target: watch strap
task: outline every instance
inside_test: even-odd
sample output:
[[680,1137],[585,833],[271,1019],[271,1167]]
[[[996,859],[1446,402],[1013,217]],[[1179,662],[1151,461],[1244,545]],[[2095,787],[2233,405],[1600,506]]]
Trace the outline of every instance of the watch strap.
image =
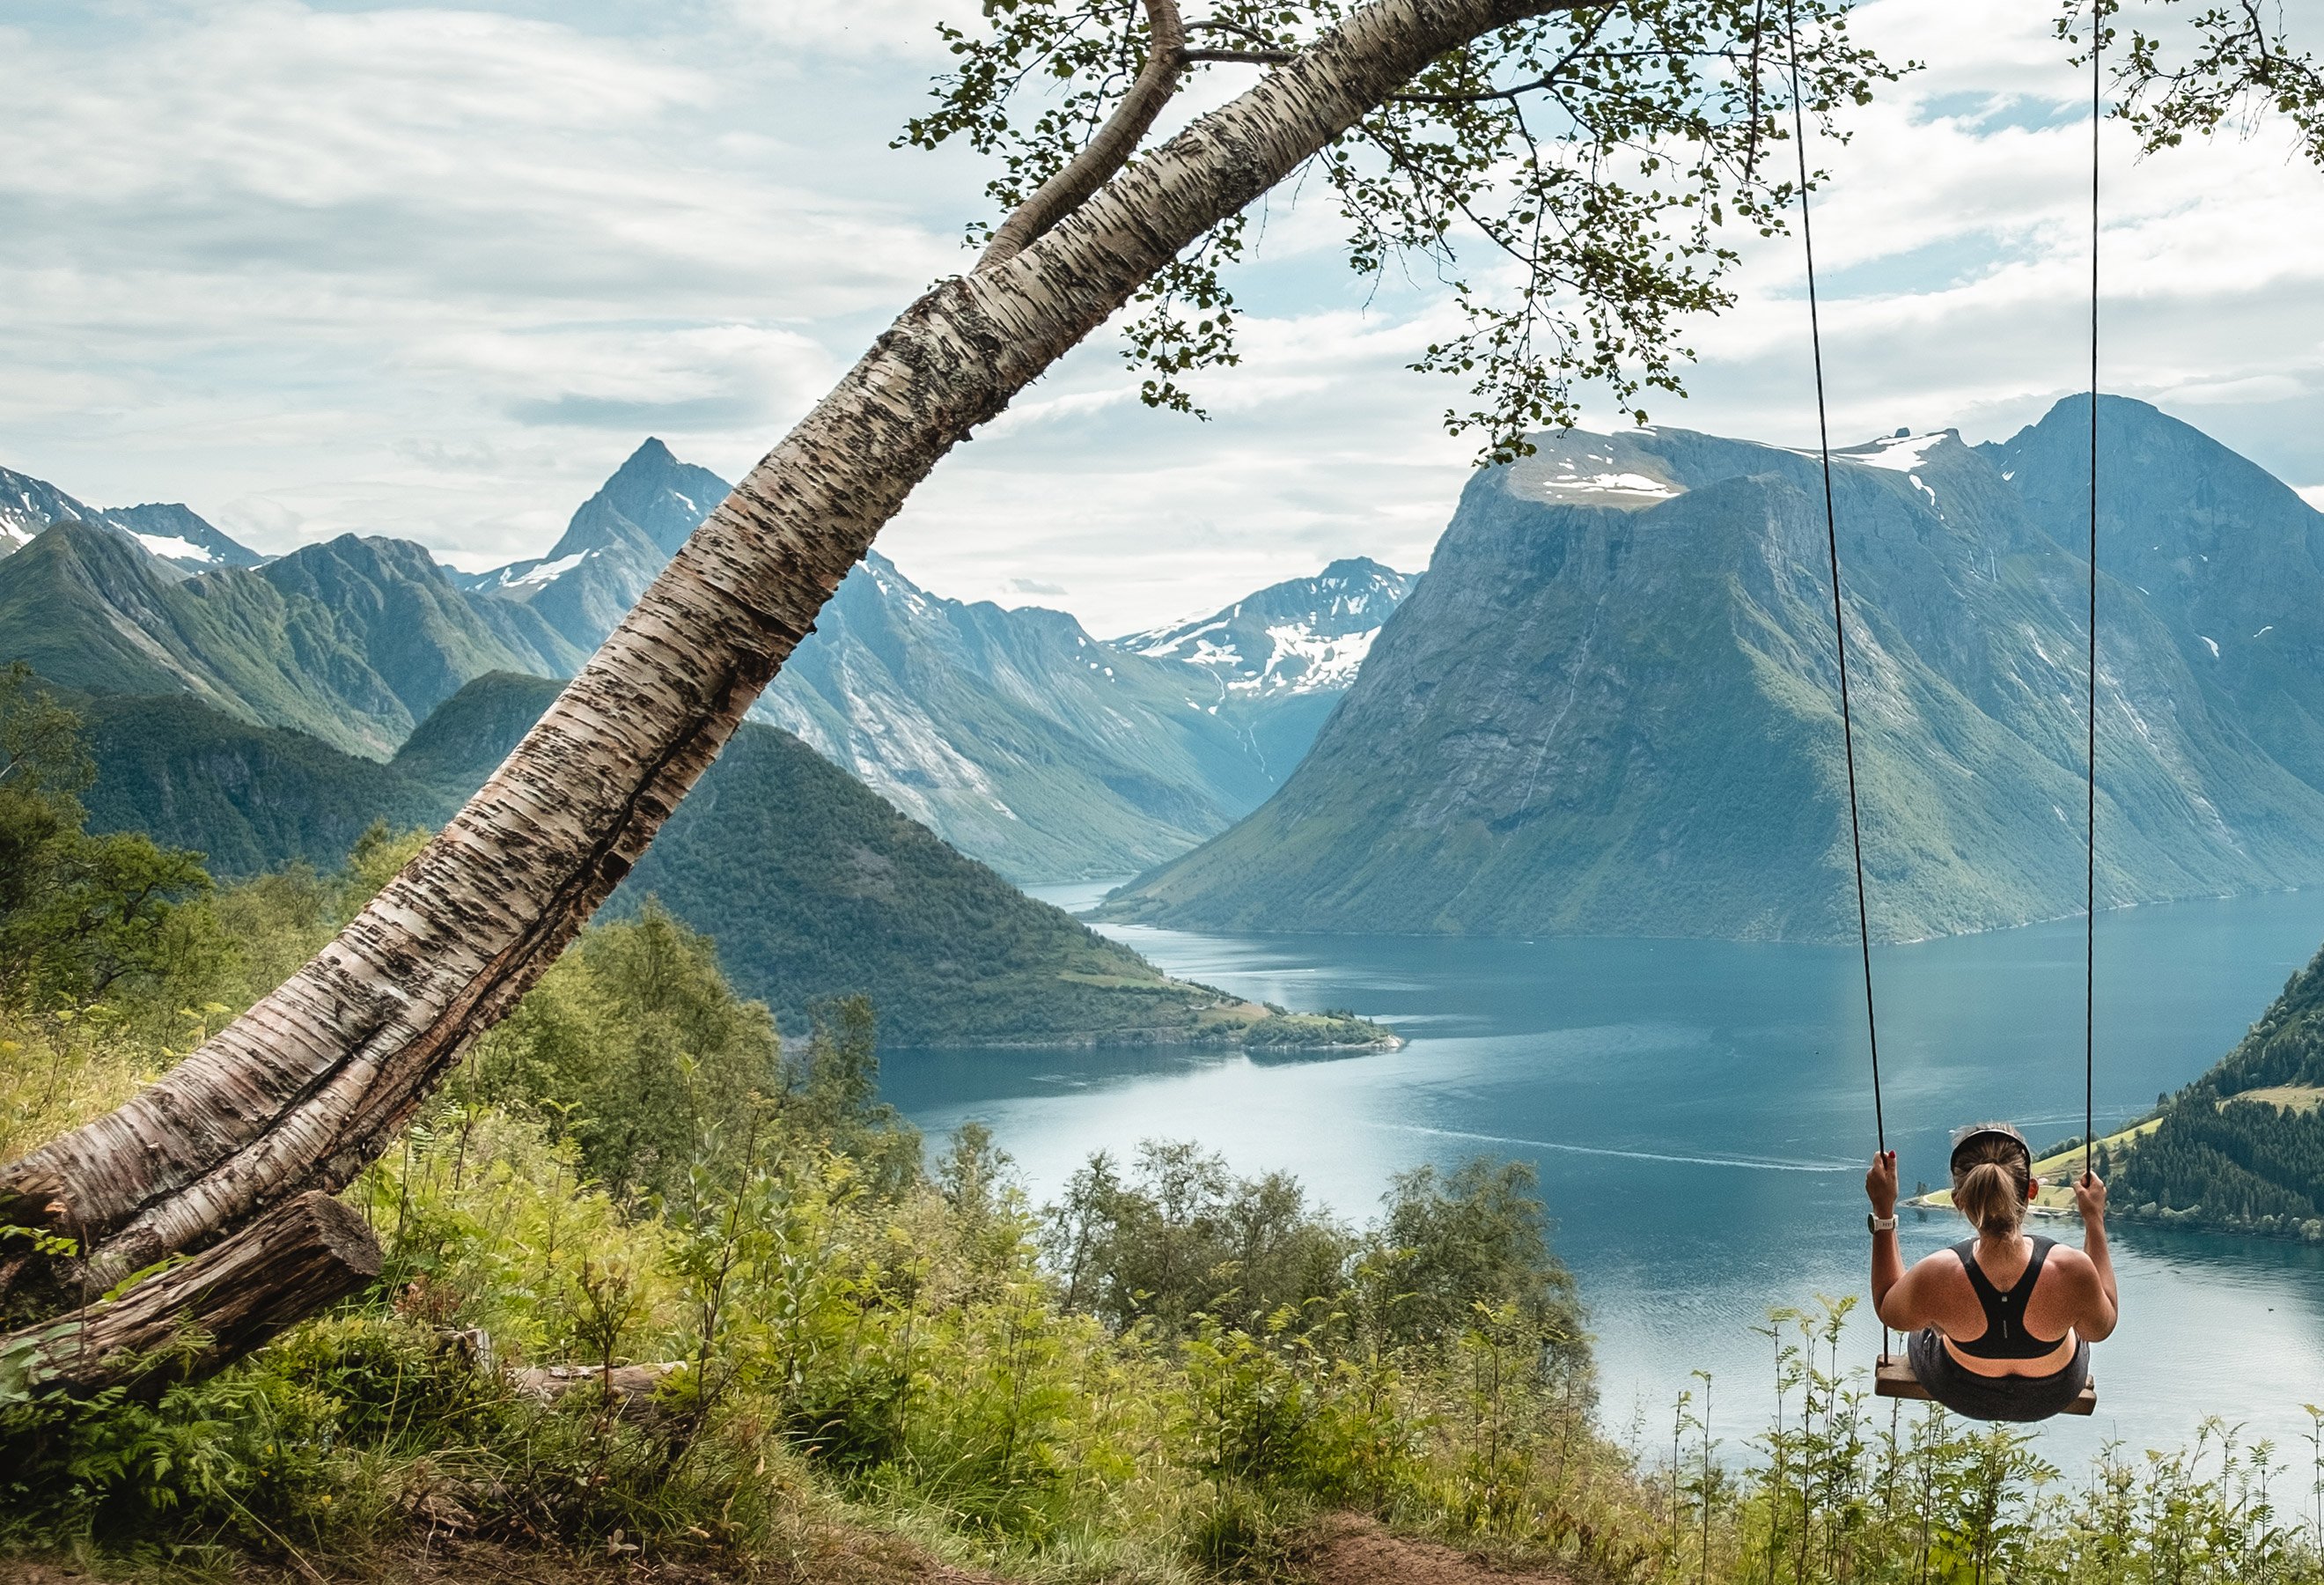
[[1898,1225],[1896,1217],[1893,1215],[1882,1217],[1868,1212],[1867,1219],[1868,1230],[1872,1232],[1889,1231],[1895,1229]]

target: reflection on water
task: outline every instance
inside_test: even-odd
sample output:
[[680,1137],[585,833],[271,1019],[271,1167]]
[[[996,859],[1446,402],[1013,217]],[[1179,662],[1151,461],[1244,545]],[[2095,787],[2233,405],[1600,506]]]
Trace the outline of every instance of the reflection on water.
[[[1851,949],[1673,941],[1463,941],[1435,938],[1224,938],[1108,927],[1170,972],[1293,1007],[1347,1006],[1392,1024],[1411,1040],[1403,1052],[1315,1061],[1184,1052],[894,1053],[885,1064],[889,1096],[932,1134],[973,1116],[991,1124],[1038,1192],[1049,1192],[1093,1149],[1129,1153],[1146,1137],[1200,1138],[1244,1172],[1289,1169],[1346,1215],[1365,1215],[1396,1171],[1485,1153],[1534,1162],[1593,1316],[1609,1423],[1661,1412],[1697,1367],[1717,1373],[1720,1434],[1750,1435],[1770,1409],[1768,1308],[1862,1291],[1866,1247],[1860,1176],[1874,1136],[1857,962]],[[2307,1427],[2301,1403],[2324,1403],[2324,1250],[2126,1228],[2116,1239],[2126,1321],[2097,1358],[2102,1410],[2093,1423],[2052,1426],[2050,1455],[2070,1459],[2110,1433],[2144,1445],[2177,1441],[2213,1413],[2282,1440]],[[2072,922],[1878,951],[1886,1125],[1907,1184],[1942,1173],[1947,1130],[1976,1115],[2010,1116],[2041,1144],[2081,1127],[2081,927]],[[2100,920],[2098,1109],[2101,1123],[2129,1118],[2215,1061],[2324,937],[2324,894],[2308,893],[2124,911]],[[1951,1218],[1907,1218],[1907,1255],[1922,1254],[1961,1235]],[[1084,906],[1105,889],[1084,885],[1050,900]],[[1859,1326],[1855,1346],[1868,1361],[1873,1329]]]

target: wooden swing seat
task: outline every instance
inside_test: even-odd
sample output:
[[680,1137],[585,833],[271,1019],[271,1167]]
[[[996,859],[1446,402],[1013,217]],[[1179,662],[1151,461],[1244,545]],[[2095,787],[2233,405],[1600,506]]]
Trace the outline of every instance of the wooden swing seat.
[[[1895,1334],[1876,1363],[1875,1394],[1882,1397],[1932,1401],[1932,1395],[1915,1376],[1909,1358],[1906,1335]],[[2097,1404],[2094,1376],[2086,1382],[2079,1395],[2061,1412],[2086,1417],[2094,1414]]]

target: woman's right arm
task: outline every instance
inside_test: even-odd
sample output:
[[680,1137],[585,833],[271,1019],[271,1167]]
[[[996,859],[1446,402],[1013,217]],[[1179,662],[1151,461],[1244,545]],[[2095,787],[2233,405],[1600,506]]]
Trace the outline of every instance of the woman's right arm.
[[[1872,1233],[1871,1286],[1874,1312],[1890,1330],[1913,1330],[1924,1322],[1919,1315],[1911,1275],[1904,1263],[1896,1230],[1893,1227]],[[1898,1189],[1895,1154],[1893,1151],[1877,1154],[1866,1180],[1867,1195],[1875,1215],[1885,1219],[1894,1219]]]
[[2089,1340],[2102,1341],[2112,1333],[2119,1321],[2118,1294],[2104,1225],[2107,1199],[2107,1186],[2092,1173],[2087,1173],[2075,1183],[2075,1200],[2085,1225],[2084,1252],[2095,1271],[2097,1291],[2085,1301],[2086,1318],[2077,1321],[2078,1328]]

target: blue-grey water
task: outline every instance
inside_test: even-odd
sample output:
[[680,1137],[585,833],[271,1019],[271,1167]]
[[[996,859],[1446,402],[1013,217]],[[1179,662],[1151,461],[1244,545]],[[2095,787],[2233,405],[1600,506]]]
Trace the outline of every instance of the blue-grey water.
[[[1767,1311],[1865,1288],[1862,1169],[1874,1146],[1858,960],[1853,949],[1674,941],[1227,937],[1108,927],[1169,972],[1296,1008],[1346,1007],[1391,1024],[1410,1041],[1397,1052],[1298,1061],[1212,1053],[918,1052],[891,1055],[882,1076],[890,1097],[932,1135],[973,1117],[991,1124],[1037,1196],[1050,1193],[1093,1150],[1130,1154],[1143,1138],[1197,1138],[1244,1173],[1287,1169],[1346,1217],[1368,1216],[1393,1173],[1483,1153],[1533,1162],[1591,1315],[1609,1429],[1663,1419],[1696,1369],[1713,1372],[1715,1428],[1729,1440],[1755,1434],[1774,1406]],[[2117,1228],[2125,1322],[2096,1356],[2101,1406],[2093,1423],[2052,1422],[2044,1451],[2073,1463],[2109,1435],[2138,1446],[2176,1445],[2213,1414],[2287,1444],[2310,1426],[2302,1404],[2324,1404],[2324,1251],[2289,1244]],[[2041,1145],[2082,1126],[2081,925],[2070,922],[1877,950],[1886,1126],[1906,1183],[1941,1176],[1947,1130],[1977,1116],[2010,1117]],[[2097,1107],[2100,1126],[2133,1117],[2216,1061],[2324,938],[2324,892],[2120,910],[2099,919]],[[1906,1215],[1908,1256],[1960,1236],[1955,1220]],[[1043,894],[1072,908],[1103,893],[1093,885]],[[1851,1356],[1868,1363],[1877,1330],[1857,1326]]]

